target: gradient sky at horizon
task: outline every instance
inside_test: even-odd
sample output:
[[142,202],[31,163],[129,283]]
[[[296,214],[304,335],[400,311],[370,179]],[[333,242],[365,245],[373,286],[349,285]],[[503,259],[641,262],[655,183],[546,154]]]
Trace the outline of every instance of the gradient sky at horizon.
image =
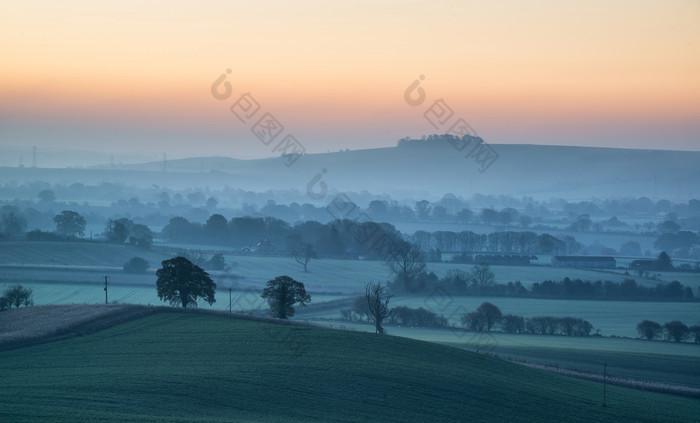
[[[170,157],[200,156],[261,157],[276,155],[250,132],[252,124],[239,122],[228,109],[244,93],[251,93],[261,106],[261,113],[270,112],[311,152],[393,146],[402,137],[439,133],[422,116],[433,101],[442,98],[454,111],[454,118],[462,117],[488,142],[700,150],[700,1],[476,1],[362,0],[350,2],[300,1],[216,1],[196,3],[177,1],[31,1],[5,2],[0,20],[0,148],[36,146],[43,150],[82,149],[114,154],[166,152]],[[403,100],[404,90],[422,74],[426,103],[413,108]],[[232,95],[223,101],[213,98],[210,86],[228,68]]]

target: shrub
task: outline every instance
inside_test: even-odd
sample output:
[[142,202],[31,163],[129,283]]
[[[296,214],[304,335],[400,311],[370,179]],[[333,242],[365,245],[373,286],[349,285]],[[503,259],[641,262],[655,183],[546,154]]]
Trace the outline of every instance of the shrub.
[[127,273],[137,274],[141,273],[145,273],[149,266],[149,263],[145,259],[138,257],[133,257],[123,265],[123,271]]

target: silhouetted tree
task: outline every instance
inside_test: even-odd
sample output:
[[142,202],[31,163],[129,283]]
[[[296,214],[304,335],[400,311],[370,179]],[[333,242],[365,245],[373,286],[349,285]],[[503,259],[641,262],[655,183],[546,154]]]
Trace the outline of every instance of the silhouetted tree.
[[404,241],[399,241],[392,244],[387,263],[391,271],[395,276],[395,287],[406,290],[410,292],[418,292],[423,289],[421,276],[426,266],[423,255],[417,245]]
[[13,206],[4,206],[0,211],[0,237],[4,237],[8,239],[18,236],[24,233],[27,225],[27,221],[25,217],[21,215],[18,208]]
[[500,321],[502,317],[502,313],[498,307],[489,302],[484,302],[478,307],[476,311],[484,316],[484,320],[487,331],[490,332],[493,326],[496,322]]
[[123,265],[123,271],[126,273],[132,273],[136,274],[141,273],[145,273],[148,268],[149,263],[145,259],[138,257],[133,257]]
[[680,342],[687,338],[689,334],[689,329],[686,325],[681,322],[676,320],[676,321],[667,322],[663,326],[666,336],[666,340],[672,340],[676,342]]
[[184,257],[178,257],[161,262],[163,267],[156,272],[157,278],[156,284],[158,296],[161,300],[170,302],[171,306],[179,304],[184,308],[191,304],[196,307],[198,298],[202,298],[210,305],[215,302],[215,293],[216,285],[209,276],[207,272]]
[[12,306],[18,308],[21,306],[29,306],[33,304],[32,295],[33,292],[32,289],[24,288],[21,284],[17,284],[9,287],[5,289],[1,298],[0,299],[3,304],[3,308],[6,304],[7,308],[12,308]]
[[700,343],[700,325],[694,325],[688,328],[689,332],[693,337],[694,344],[695,343]]
[[482,263],[477,265],[473,266],[470,279],[473,286],[476,288],[477,292],[480,292],[494,285],[495,277],[494,273],[490,271],[489,265],[485,263]]
[[311,259],[315,259],[317,256],[316,252],[313,247],[310,243],[302,242],[293,247],[292,251],[292,255],[295,261],[303,266],[304,272],[308,273],[308,264]]
[[267,282],[266,287],[261,295],[262,298],[266,299],[270,308],[270,312],[273,317],[285,319],[294,315],[294,310],[293,306],[298,303],[304,306],[311,301],[311,297],[307,294],[303,283],[299,282],[288,276],[279,276],[274,279]]
[[663,271],[674,270],[671,260],[669,256],[666,252],[661,252],[658,257],[654,262],[653,266],[654,270],[659,270]]
[[83,216],[73,211],[62,211],[61,213],[55,216],[53,220],[56,225],[56,231],[59,235],[71,237],[84,236],[84,233],[86,225],[86,221]]
[[222,253],[215,253],[206,263],[206,268],[213,270],[224,270],[225,266],[225,259]]
[[125,218],[121,218],[116,220],[109,219],[106,224],[105,229],[105,235],[108,241],[115,243],[120,244],[124,243],[127,239],[133,226],[133,221]]
[[369,313],[369,320],[375,324],[375,333],[379,334],[383,334],[384,331],[382,325],[383,321],[391,315],[391,310],[389,310],[389,303],[392,296],[389,292],[388,289],[379,282],[376,283],[370,282],[365,286],[365,297],[367,302]]
[[462,323],[467,329],[472,330],[479,332],[482,332],[486,326],[486,321],[485,316],[481,313],[475,311],[464,314],[461,318]]
[[39,200],[39,202],[45,204],[49,203],[53,203],[56,199],[56,197],[53,191],[46,189],[48,190],[43,190],[38,193],[37,196]]
[[509,333],[521,333],[525,331],[525,321],[524,317],[511,314],[507,314],[503,316],[501,324],[504,332]]

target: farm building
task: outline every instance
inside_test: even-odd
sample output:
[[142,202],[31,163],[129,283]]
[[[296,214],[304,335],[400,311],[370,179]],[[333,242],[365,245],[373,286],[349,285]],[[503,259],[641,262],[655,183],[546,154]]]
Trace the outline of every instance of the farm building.
[[551,261],[553,267],[572,267],[595,268],[616,268],[616,261],[613,257],[607,256],[554,256]]

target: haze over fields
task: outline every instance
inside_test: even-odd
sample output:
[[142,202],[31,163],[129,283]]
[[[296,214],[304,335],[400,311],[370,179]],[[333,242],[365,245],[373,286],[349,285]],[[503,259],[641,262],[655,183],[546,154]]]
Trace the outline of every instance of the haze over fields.
[[3,4],[0,16],[0,383],[0,422],[383,422],[691,422],[700,413],[700,2],[687,0],[590,2],[435,0],[281,1],[26,1]]

